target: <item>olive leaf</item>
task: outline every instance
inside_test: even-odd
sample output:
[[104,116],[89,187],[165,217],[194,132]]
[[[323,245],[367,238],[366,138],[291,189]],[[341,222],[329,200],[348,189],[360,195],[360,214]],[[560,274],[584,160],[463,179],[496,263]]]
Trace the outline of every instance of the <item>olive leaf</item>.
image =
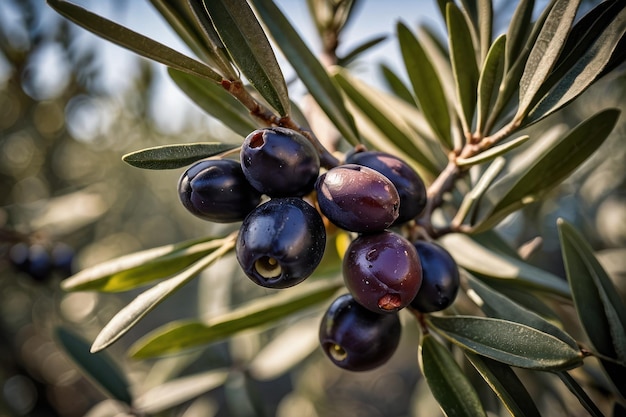
[[462,13],[454,2],[449,2],[446,7],[446,18],[449,35],[449,44],[450,54],[458,99],[457,103],[458,111],[463,127],[464,132],[470,132],[476,105],[479,74],[471,36],[469,28]]
[[206,255],[219,248],[225,243],[225,239],[203,238],[172,244],[137,252],[107,261],[84,269],[76,274],[61,282],[61,287],[67,291],[92,291],[113,292],[126,291],[146,284],[152,281],[170,276],[184,269]]
[[407,26],[400,22],[397,25],[397,34],[405,66],[416,97],[424,116],[445,148],[452,149],[452,141],[450,129],[451,121],[448,106],[448,102],[436,71],[429,57],[416,37]]
[[198,16],[195,12],[195,6],[199,3],[192,1],[160,0],[150,0],[151,3],[180,37],[191,49],[195,54],[206,62],[212,67],[218,69],[223,78],[230,79],[236,78],[236,72],[225,51],[218,38],[208,20]]
[[347,110],[340,92],[316,56],[311,52],[295,29],[272,0],[253,0],[252,3],[265,23],[268,30],[286,57],[293,67],[299,78],[306,87],[308,91],[328,117],[347,140],[354,145],[360,143],[358,132],[352,116]]
[[536,41],[528,57],[519,85],[519,106],[516,119],[520,120],[524,118],[528,112],[533,99],[557,61],[564,45],[573,22],[581,0],[557,0],[548,15]]
[[601,359],[601,363],[608,375],[622,395],[626,396],[626,307],[618,295],[617,291],[604,270],[595,257],[587,241],[569,224],[560,218],[557,223],[567,278],[572,291],[572,296],[579,319],[594,349],[606,357],[618,359],[621,365]]
[[486,357],[469,352],[465,352],[465,355],[498,397],[502,403],[512,416],[529,417],[540,417],[540,414],[531,396],[510,366]]
[[223,245],[174,276],[157,284],[153,287],[140,294],[115,315],[104,327],[98,334],[91,347],[91,352],[97,352],[104,349],[114,343],[126,333],[146,315],[151,311],[159,304],[192,279],[199,273],[215,262],[228,252],[234,248],[235,241],[232,237],[223,243]]
[[67,328],[59,326],[55,328],[54,335],[57,342],[75,363],[83,370],[87,377],[97,385],[102,388],[105,393],[112,398],[130,405],[133,400],[129,382],[118,366],[105,351],[97,354],[90,353],[89,348],[89,343],[79,336],[75,334]]
[[526,325],[558,338],[574,349],[578,349],[577,342],[571,336],[555,325],[549,322],[534,312],[529,310],[514,302],[502,294],[492,289],[469,275],[470,285],[475,294],[479,297],[479,306],[488,316],[516,322],[522,324]]
[[466,316],[442,317],[431,316],[426,320],[431,328],[450,341],[469,351],[515,367],[553,371],[569,369],[582,365],[583,356],[579,349],[574,348],[567,343],[554,336],[529,326],[511,321],[493,318]]
[[132,345],[130,349],[131,356],[137,359],[141,359],[170,354],[212,343],[229,337],[241,331],[267,325],[277,320],[287,317],[291,314],[327,300],[341,287],[342,283],[335,280],[323,280],[308,284],[303,284],[293,288],[282,290],[274,294],[258,298],[219,316],[213,318],[206,323],[194,320],[172,322],[159,328],[144,336]]
[[271,46],[261,26],[255,16],[247,1],[243,0],[203,0],[202,2],[218,35],[234,61],[250,83],[281,116],[285,116],[290,113],[290,103],[286,83]]
[[140,168],[161,170],[166,169],[174,169],[187,166],[199,160],[220,154],[224,152],[237,148],[237,145],[227,144],[216,142],[200,143],[173,144],[147,148],[126,154],[122,158],[122,160],[132,166]]
[[[562,371],[557,373],[557,374],[566,386],[579,400],[581,404],[589,413],[593,417],[605,417],[598,407],[584,390],[569,373],[565,371]],[[614,414],[615,416],[618,414]]]
[[354,47],[349,51],[342,56],[337,58],[337,65],[344,67],[350,64],[359,57],[365,52],[378,45],[387,39],[387,35],[381,35],[365,41]]
[[495,102],[497,95],[497,91],[503,75],[504,67],[506,43],[506,35],[503,34],[497,38],[491,46],[486,55],[480,74],[478,84],[476,133],[486,134],[485,128],[488,117]]
[[72,3],[60,0],[47,0],[49,5],[62,15],[75,23],[105,39],[130,50],[140,55],[181,71],[218,82],[222,81],[222,76],[205,64],[180,53],[162,44],[91,12]]
[[[546,82],[551,88],[536,106],[530,110],[525,124],[535,123],[558,110],[579,96],[602,75],[607,66],[623,62],[623,56],[614,63],[612,59],[620,43],[626,33],[626,8],[622,8],[617,15],[612,15],[613,10],[609,10],[602,16],[614,17],[606,28],[595,40],[588,49],[584,50],[586,38],[582,39],[573,52],[573,58],[565,61],[562,66],[562,70],[558,69],[554,72],[556,80],[552,82],[550,78]],[[589,37],[593,37],[593,31],[590,31]]]
[[248,110],[219,84],[208,82],[201,78],[170,68],[168,72],[171,78],[184,93],[201,108],[207,113],[222,123],[240,136],[245,137],[252,131],[260,127],[259,123],[253,119]]
[[393,94],[399,98],[412,105],[416,105],[415,98],[414,100],[413,94],[410,90],[396,73],[388,66],[384,64],[380,64],[380,68],[386,84]]
[[487,417],[477,393],[465,374],[461,369],[447,349],[437,341],[429,334],[425,334],[419,348],[419,364],[430,390],[447,417]]

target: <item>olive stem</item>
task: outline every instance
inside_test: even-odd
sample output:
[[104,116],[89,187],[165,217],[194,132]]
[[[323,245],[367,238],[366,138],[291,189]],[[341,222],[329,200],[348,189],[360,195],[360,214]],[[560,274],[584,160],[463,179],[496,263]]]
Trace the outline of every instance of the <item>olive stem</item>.
[[457,180],[463,177],[467,172],[469,167],[462,167],[457,164],[457,159],[462,158],[466,159],[475,156],[500,142],[514,132],[521,124],[520,120],[515,119],[496,132],[489,136],[482,137],[478,134],[473,135],[471,134],[467,135],[470,139],[465,144],[461,150],[449,153],[449,161],[447,165],[444,169],[430,185],[427,190],[428,201],[426,206],[420,217],[417,221],[417,224],[426,230],[431,237],[436,238],[446,234],[455,232],[468,233],[472,231],[473,227],[455,222],[445,226],[437,228],[432,224],[432,215],[435,209],[439,207],[443,204],[445,194],[453,190]]

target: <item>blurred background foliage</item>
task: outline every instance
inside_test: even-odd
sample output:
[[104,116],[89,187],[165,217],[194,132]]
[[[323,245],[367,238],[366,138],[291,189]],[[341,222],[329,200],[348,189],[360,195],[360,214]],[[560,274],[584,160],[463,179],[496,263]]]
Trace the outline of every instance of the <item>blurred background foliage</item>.
[[[158,94],[161,67],[133,57],[123,88],[112,91],[107,86],[102,41],[90,36],[53,13],[40,0],[4,0],[0,5],[0,371],[0,416],[82,416],[99,403],[90,415],[121,415],[121,410],[88,382],[54,345],[51,327],[64,322],[92,340],[105,323],[141,290],[121,294],[63,293],[57,285],[69,272],[58,268],[49,273],[34,274],[24,264],[51,263],[56,248],[72,249],[74,270],[134,251],[226,231],[220,227],[190,217],[178,202],[175,186],[181,171],[143,171],[121,163],[120,155],[138,149],[162,144],[217,140],[240,140],[218,123],[192,108],[177,126],[165,124],[154,111],[154,101],[164,97]],[[368,374],[349,374],[333,367],[316,348],[316,337],[303,331],[294,338],[310,345],[308,358],[290,371],[259,366],[251,370],[232,373],[223,387],[175,409],[174,415],[231,416],[273,415],[305,417],[339,415],[378,416],[437,415],[441,411],[419,378],[415,350],[418,336],[406,325],[401,347],[387,366]],[[508,217],[497,230],[533,264],[564,276],[555,221],[561,216],[584,233],[621,292],[626,298],[626,149],[624,116],[601,149],[546,199]],[[131,362],[124,357],[127,347],[143,333],[167,321],[192,316],[207,317],[225,307],[224,303],[250,299],[250,292],[265,290],[237,283],[247,282],[229,256],[217,263],[159,307],[109,351],[137,389],[144,392],[172,377],[238,365],[253,358],[266,343],[290,324],[245,334],[194,353],[148,362]],[[626,110],[626,72],[622,68],[595,85],[564,112],[552,116],[552,124],[580,122],[601,108],[612,106]],[[540,408],[569,409],[541,393],[540,383],[529,387]],[[286,335],[277,357],[266,353],[265,363],[274,364],[289,356],[285,345],[295,340]],[[321,311],[306,311],[303,323],[317,320]],[[111,7],[125,10],[125,2],[116,0]],[[15,267],[15,259],[22,259],[22,268]],[[385,48],[398,47],[387,40]]]

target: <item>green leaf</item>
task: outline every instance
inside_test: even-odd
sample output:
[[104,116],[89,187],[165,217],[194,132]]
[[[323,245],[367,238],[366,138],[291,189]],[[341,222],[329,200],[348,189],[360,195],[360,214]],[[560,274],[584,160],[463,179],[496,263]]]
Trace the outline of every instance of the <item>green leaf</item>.
[[[626,33],[626,8],[623,8],[614,18],[606,29],[602,32],[588,49],[583,51],[578,49],[572,52],[574,56],[563,63],[563,69],[556,72],[554,77],[557,81],[547,80],[548,85],[554,83],[553,87],[529,113],[526,123],[534,123],[548,116],[564,106],[579,96],[592,84],[598,79],[609,64],[614,53],[617,49],[620,41]],[[606,14],[611,14],[614,10],[609,10]]]
[[496,39],[487,53],[480,75],[478,83],[477,112],[477,118],[476,131],[482,134],[487,134],[484,128],[486,124],[497,94],[498,87],[502,79],[504,67],[504,56],[506,41],[506,35],[503,34]]
[[606,361],[602,361],[603,366],[623,396],[626,391],[625,379],[626,363],[626,309],[610,279],[595,257],[591,248],[585,239],[569,224],[561,219],[557,223],[567,278],[571,288],[575,307],[580,321],[594,349],[603,355],[620,361],[622,366],[611,364]]
[[486,417],[486,413],[474,388],[466,376],[447,349],[434,339],[430,334],[425,334],[419,349],[419,361],[421,370],[432,393],[447,417]]
[[426,320],[433,329],[452,342],[469,351],[512,366],[540,370],[558,370],[569,369],[582,365],[582,355],[579,350],[573,348],[558,338],[529,326],[505,320],[492,318],[464,316],[444,317],[431,316]]
[[344,55],[338,58],[337,65],[344,67],[351,63],[359,57],[365,52],[379,44],[387,39],[387,35],[381,35],[373,38],[369,40],[365,41],[360,44],[356,46]]
[[280,48],[311,95],[345,138],[354,145],[360,143],[358,132],[352,116],[346,108],[341,94],[318,59],[308,48],[297,32],[277,6],[270,0],[253,0],[252,3],[257,10],[276,43]]
[[479,25],[478,29],[479,33],[480,55],[481,62],[484,61],[491,44],[493,33],[493,9],[492,0],[478,0],[478,21]]
[[291,314],[327,300],[343,285],[335,280],[324,280],[308,284],[302,284],[294,288],[283,290],[271,295],[256,299],[220,316],[212,318],[208,323],[196,321],[184,321],[172,322],[159,328],[143,337],[131,346],[131,357],[138,359],[143,359],[175,353],[183,350],[197,347],[225,339],[241,331],[267,325],[274,321],[287,317]]
[[412,105],[416,105],[416,103],[412,93],[409,89],[405,84],[394,71],[385,64],[381,64],[380,68],[385,81],[390,90],[399,98]]
[[458,264],[469,271],[501,280],[516,282],[527,287],[536,288],[566,297],[569,297],[569,289],[566,282],[559,277],[541,269],[526,263],[518,258],[494,251],[487,248],[475,241],[469,236],[462,234],[449,234],[440,238],[439,242],[450,252]]
[[218,82],[222,81],[222,76],[217,73],[205,64],[184,55],[162,44],[91,12],[83,8],[62,0],[47,0],[49,5],[59,13],[70,20],[86,29],[103,38],[147,58],[184,72],[192,74]]
[[185,94],[207,113],[215,118],[236,133],[243,137],[247,136],[251,132],[259,127],[256,121],[251,117],[249,112],[245,107],[219,84],[212,83],[196,76],[169,68],[168,73],[172,79]]
[[514,62],[519,58],[523,48],[531,29],[531,25],[532,13],[534,8],[535,2],[534,0],[520,0],[511,19],[506,35],[507,43],[506,42],[505,63],[505,67],[507,71],[512,67]]
[[219,40],[207,18],[203,19],[195,13],[194,6],[197,6],[196,2],[177,1],[165,0],[149,0],[152,4],[179,36],[191,49],[195,54],[209,64],[212,68],[218,68],[223,78],[230,79],[236,78],[236,74],[234,68],[229,60],[221,42],[214,42]]
[[97,336],[91,347],[91,352],[97,352],[111,345],[128,331],[147,314],[159,304],[193,278],[200,272],[222,257],[225,254],[234,248],[236,239],[232,238],[223,242],[223,245],[178,274],[160,283],[140,294],[115,315],[104,327]]
[[148,415],[157,414],[188,401],[223,385],[226,381],[229,374],[228,370],[222,369],[208,371],[179,378],[169,381],[155,387],[140,395],[133,404],[136,409]]
[[566,134],[559,134],[533,141],[532,145],[514,157],[514,161],[509,163],[509,169],[502,177],[494,182],[484,195],[479,205],[479,222],[475,229],[479,231],[491,227],[512,212],[538,199],[566,178],[601,145],[609,135],[616,123],[620,113],[618,109],[605,109],[592,116],[575,127]]
[[479,297],[478,302],[479,306],[488,316],[523,324],[553,336],[566,343],[574,349],[578,349],[578,344],[571,336],[558,327],[543,318],[537,314],[514,302],[510,299],[474,278],[470,277],[470,285],[475,294]]
[[290,103],[286,83],[271,46],[262,28],[246,0],[203,0],[204,6],[210,17],[214,27],[233,60],[251,84],[282,117],[290,113]]
[[450,129],[450,116],[447,101],[440,80],[434,67],[421,44],[408,27],[399,21],[397,28],[397,33],[405,66],[415,94],[425,117],[434,132],[446,149],[452,149],[452,141]]
[[529,106],[558,59],[567,38],[581,0],[557,0],[550,12],[528,57],[520,83],[518,112],[516,116],[516,120],[522,120],[529,111]]
[[507,365],[497,361],[481,356],[466,351],[465,355],[502,402],[502,403],[512,416],[517,417],[540,417],[540,414],[531,396],[513,370]]
[[126,154],[122,158],[122,160],[132,166],[145,169],[153,169],[157,170],[181,168],[189,165],[199,160],[214,156],[233,149],[237,148],[237,145],[227,144],[216,142],[204,142],[200,143],[193,143],[165,145],[143,149]]
[[381,98],[382,93],[370,88],[344,71],[339,71],[335,76],[335,80],[358,109],[362,112],[363,116],[371,120],[372,124],[385,136],[387,140],[430,172],[435,174],[440,170],[432,162],[433,158],[425,153],[429,150],[421,143],[423,142],[401,118],[397,113],[393,111],[394,107],[387,105]]
[[127,291],[155,280],[167,277],[184,269],[198,260],[224,245],[226,239],[203,238],[167,245],[130,254],[104,262],[83,270],[61,282],[61,287],[67,291],[93,291],[112,292]]
[[446,10],[446,17],[449,35],[449,46],[458,99],[459,114],[463,127],[464,132],[470,132],[476,104],[477,94],[477,88],[479,75],[470,30],[462,13],[459,9],[453,2],[448,2]]
[[595,417],[604,417],[604,415],[593,401],[584,390],[569,373],[563,371],[557,373],[560,378],[567,387],[578,399],[583,407],[588,411],[590,416]]
[[93,354],[89,352],[89,344],[83,339],[66,328],[60,326],[55,328],[54,333],[56,340],[75,363],[83,370],[87,377],[103,389],[106,394],[112,398],[130,405],[132,402],[132,396],[129,387],[129,383],[125,376],[112,359],[104,352]]
[[480,164],[490,161],[512,150],[525,143],[531,136],[524,135],[517,138],[500,144],[485,151],[479,153],[473,157],[465,158],[457,158],[456,162],[458,166],[468,166]]

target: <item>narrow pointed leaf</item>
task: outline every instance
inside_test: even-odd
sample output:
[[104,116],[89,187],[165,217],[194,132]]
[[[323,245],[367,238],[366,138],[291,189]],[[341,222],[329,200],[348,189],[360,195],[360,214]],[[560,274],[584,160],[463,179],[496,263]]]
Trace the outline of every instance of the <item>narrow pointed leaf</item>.
[[536,200],[560,183],[596,150],[609,135],[616,123],[620,113],[618,109],[606,109],[597,113],[581,123],[565,134],[559,134],[537,140],[523,152],[515,157],[516,164],[511,164],[511,169],[491,186],[484,195],[480,205],[482,219],[477,231],[485,229],[498,222],[512,212]]
[[517,283],[521,285],[546,291],[566,297],[569,297],[569,288],[562,278],[526,263],[518,258],[493,251],[475,241],[469,236],[461,234],[449,234],[440,238],[440,243],[449,251],[460,266],[472,272],[493,278]]
[[560,378],[566,386],[577,398],[583,407],[588,411],[590,416],[595,417],[604,417],[604,415],[582,387],[578,383],[567,371],[563,371],[557,373]]
[[104,390],[105,393],[112,398],[130,405],[132,402],[132,396],[130,390],[130,385],[124,374],[113,360],[109,356],[106,352],[95,354],[90,353],[88,342],[64,327],[57,327],[55,330],[55,336],[56,340],[75,363],[82,369],[86,376]]
[[252,3],[265,23],[270,33],[311,95],[345,138],[354,145],[360,142],[358,133],[352,116],[347,110],[340,92],[316,56],[311,52],[295,29],[275,4],[270,0],[253,0]]
[[209,82],[196,76],[169,68],[168,72],[171,78],[186,95],[207,113],[222,123],[236,133],[244,137],[259,127],[258,123],[251,117],[248,109],[223,88],[220,84]]
[[338,58],[337,65],[344,67],[348,65],[358,58],[364,53],[387,39],[387,35],[381,35],[375,37],[360,44],[355,47],[348,52],[344,55]]
[[512,366],[540,370],[558,370],[569,369],[582,365],[582,355],[580,351],[571,347],[560,339],[529,326],[501,319],[468,316],[438,317],[432,316],[426,320],[433,329],[452,342],[469,351]]
[[199,143],[177,144],[166,145],[148,148],[132,152],[123,156],[122,160],[132,166],[145,169],[151,169],[160,170],[181,168],[189,165],[199,160],[220,154],[229,150],[235,149],[237,145],[228,144],[216,142],[203,142]]
[[415,100],[413,94],[405,84],[391,68],[384,64],[381,64],[381,68],[382,74],[388,87],[395,95],[408,103],[412,105],[416,105]]
[[425,334],[419,349],[419,361],[421,370],[432,393],[447,417],[487,417],[476,391],[448,350],[438,342],[431,335]]
[[566,343],[574,349],[578,348],[577,342],[571,336],[561,329],[543,318],[534,312],[529,310],[487,286],[476,279],[470,278],[470,284],[472,289],[480,298],[483,303],[479,306],[488,316],[511,321],[526,325],[551,335]]
[[527,135],[524,135],[496,146],[469,158],[458,158],[456,161],[458,166],[468,166],[485,163],[514,149],[526,142],[531,137]]
[[226,369],[218,369],[187,376],[168,381],[149,390],[138,397],[133,404],[135,408],[143,413],[150,415],[157,414],[184,403],[221,386],[225,383],[229,373]]
[[341,287],[342,283],[334,281],[320,281],[309,284],[305,284],[264,297],[256,299],[223,315],[213,318],[207,323],[196,321],[185,321],[173,322],[159,328],[143,337],[130,347],[131,356],[137,359],[142,359],[175,353],[186,349],[195,348],[224,339],[244,330],[264,326],[291,314],[327,300]]
[[134,253],[104,262],[83,270],[63,281],[60,286],[67,291],[91,291],[116,292],[130,290],[158,279],[165,278],[182,270],[213,251],[221,247],[224,243],[224,239],[217,239],[206,238],[186,241],[176,244],[171,244]]
[[581,0],[557,0],[550,12],[528,57],[520,83],[518,118],[520,119],[526,116],[531,102],[557,61],[567,38]]
[[483,356],[480,356],[470,352],[465,352],[465,355],[502,402],[502,403],[512,416],[517,417],[540,417],[540,414],[531,396],[510,366]]
[[478,3],[479,42],[480,46],[480,62],[484,61],[491,44],[493,28],[493,9],[492,0],[479,0]]
[[528,36],[531,30],[531,25],[532,13],[534,8],[535,2],[534,0],[521,0],[518,3],[508,28],[506,35],[507,41],[505,54],[506,70],[510,69],[520,54]]
[[47,0],[49,5],[62,15],[77,24],[103,38],[147,58],[179,70],[218,82],[222,80],[222,76],[206,65],[180,53],[160,43],[91,12],[83,8],[68,2],[60,0]]
[[139,295],[128,304],[113,317],[98,334],[91,347],[91,352],[97,352],[111,345],[121,337],[146,315],[164,300],[192,279],[203,270],[219,259],[234,247],[234,238],[222,244],[222,246],[173,277],[159,283]]
[[401,23],[397,24],[397,33],[404,62],[416,97],[427,121],[445,148],[452,149],[452,141],[450,129],[450,116],[447,101],[439,78],[432,64],[423,47],[408,27]]
[[222,45],[217,45],[212,41],[219,39],[213,30],[207,33],[207,29],[211,29],[210,24],[202,24],[195,13],[193,7],[197,3],[193,2],[181,1],[175,2],[167,0],[150,0],[151,3],[179,36],[191,49],[195,54],[209,64],[213,68],[218,68],[220,73],[224,78],[231,79],[235,77],[235,71]]
[[502,79],[504,68],[504,56],[506,41],[506,35],[503,34],[496,39],[487,53],[480,75],[478,83],[477,112],[477,118],[476,131],[483,134],[487,134],[484,129],[494,103],[498,88]]
[[569,224],[561,219],[557,224],[560,237],[567,278],[572,289],[572,293],[577,313],[585,331],[595,350],[606,356],[614,358],[626,364],[626,307],[619,296],[617,291],[610,279],[595,257],[591,248],[585,239]]
[[564,106],[579,96],[602,75],[605,68],[609,65],[620,42],[626,34],[626,8],[623,8],[614,18],[609,26],[603,31],[586,51],[580,51],[580,56],[575,62],[567,61],[564,65],[564,69],[556,74],[558,79],[552,88],[535,107],[529,113],[526,123],[533,123],[546,117]]
[[203,0],[204,5],[210,17],[214,27],[233,60],[251,84],[280,115],[284,116],[290,113],[290,102],[285,81],[271,46],[262,28],[246,0]]
[[451,2],[447,4],[446,15],[449,34],[449,45],[453,71],[455,80],[458,100],[459,113],[465,132],[470,132],[472,127],[472,122],[476,105],[478,80],[479,76],[477,63],[471,36],[470,30],[462,13],[454,3]]

